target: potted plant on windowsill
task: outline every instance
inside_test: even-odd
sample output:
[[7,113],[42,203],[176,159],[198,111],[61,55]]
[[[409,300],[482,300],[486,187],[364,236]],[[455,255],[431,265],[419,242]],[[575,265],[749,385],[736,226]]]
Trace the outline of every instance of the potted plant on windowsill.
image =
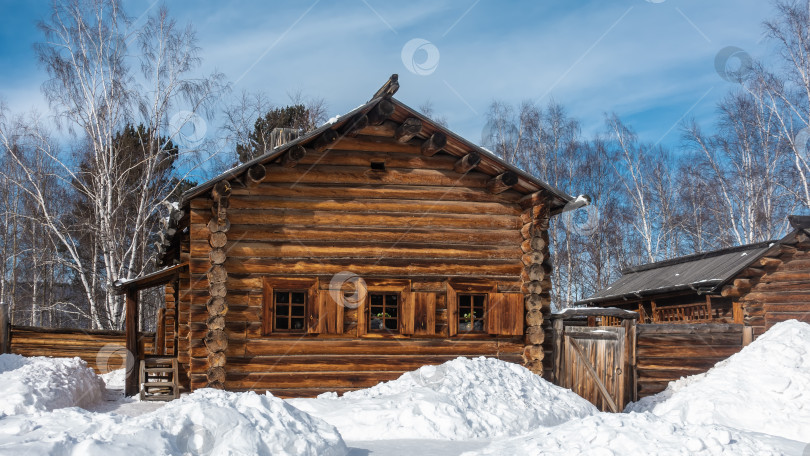
[[370,330],[381,330],[385,329],[385,318],[390,318],[391,316],[386,312],[381,312],[372,316],[370,323]]
[[459,331],[472,331],[470,330],[479,331],[483,331],[483,321],[479,320],[474,320],[474,313],[466,313],[462,315],[462,320],[459,324]]

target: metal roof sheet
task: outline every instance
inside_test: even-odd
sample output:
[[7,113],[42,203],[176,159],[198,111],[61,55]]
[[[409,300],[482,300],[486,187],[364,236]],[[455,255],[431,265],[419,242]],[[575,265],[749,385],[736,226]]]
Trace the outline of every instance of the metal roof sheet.
[[753,244],[683,257],[644,265],[622,271],[622,277],[612,284],[579,303],[588,304],[627,297],[636,297],[672,291],[704,288],[713,291],[761,257],[775,244],[774,240],[761,243]]

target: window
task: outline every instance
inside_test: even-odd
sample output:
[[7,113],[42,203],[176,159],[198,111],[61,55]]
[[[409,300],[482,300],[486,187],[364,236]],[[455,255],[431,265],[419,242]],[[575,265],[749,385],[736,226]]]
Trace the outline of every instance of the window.
[[452,336],[469,334],[478,337],[483,334],[498,335],[523,335],[525,326],[524,294],[512,291],[504,285],[505,290],[501,291],[500,286],[489,282],[447,282],[447,335]]
[[280,332],[304,332],[306,329],[305,324],[306,322],[307,290],[283,290],[281,291],[274,291],[274,302],[275,316],[273,330]]
[[398,293],[369,293],[368,297],[369,301],[368,324],[368,330],[371,332],[397,332],[399,329],[399,307],[400,299]]
[[485,328],[485,318],[486,294],[459,294],[458,297],[458,328],[459,332],[483,332]]

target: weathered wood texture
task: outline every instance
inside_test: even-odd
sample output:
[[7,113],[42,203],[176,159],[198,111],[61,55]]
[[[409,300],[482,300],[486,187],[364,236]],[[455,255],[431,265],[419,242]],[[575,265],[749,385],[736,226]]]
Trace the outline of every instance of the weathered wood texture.
[[[17,326],[11,326],[10,333],[10,353],[26,356],[69,357],[79,357],[98,373],[102,374],[125,367],[126,360],[126,337],[124,331],[110,331],[48,328]],[[154,347],[155,333],[148,332],[138,334],[139,353],[152,354]]]
[[588,315],[584,321],[578,318],[566,320],[559,315],[554,315],[551,333],[552,349],[547,363],[552,369],[550,380],[558,385],[572,390],[604,411],[620,412],[631,400],[636,400],[635,387],[635,346],[636,340],[635,319],[631,318],[623,319],[618,326],[589,326],[586,321],[594,317]]
[[548,237],[549,211],[541,194],[534,194],[521,199],[520,204],[523,209],[521,216],[522,225],[521,230],[522,241],[521,245],[523,270],[521,272],[521,290],[524,296],[523,306],[525,326],[525,332],[523,356],[524,365],[533,372],[539,375],[544,375],[544,362],[546,350],[543,346],[549,326],[546,320],[551,310],[550,279],[551,264],[548,247]]
[[519,339],[463,340],[434,338],[397,340],[342,338],[308,338],[287,338],[253,339],[244,341],[239,350],[230,349],[226,385],[227,390],[269,390],[275,395],[283,397],[312,396],[327,391],[346,391],[373,386],[380,382],[395,379],[403,373],[428,364],[439,364],[461,356],[473,357],[482,356],[496,357],[511,362],[519,363],[522,344]]
[[[459,158],[442,151],[439,137],[426,154],[423,142],[435,132],[422,130],[414,138],[415,125],[395,140],[396,122],[384,121],[379,125],[371,124],[335,141],[322,150],[308,150],[291,168],[268,162],[263,180],[252,186],[233,186],[225,210],[218,209],[209,194],[189,201],[189,238],[183,247],[189,262],[189,277],[180,276],[177,300],[177,347],[182,383],[193,389],[206,386],[213,361],[224,364],[225,387],[230,390],[267,389],[288,396],[316,394],[326,390],[342,391],[369,386],[425,363],[437,363],[460,355],[500,357],[518,363],[522,361],[525,308],[520,309],[521,275],[529,264],[547,260],[547,220],[525,222],[520,192],[511,189],[495,194],[486,189],[492,175],[482,172],[483,163],[460,174],[455,168]],[[334,274],[349,270],[369,282],[369,291],[385,291],[385,281],[406,281],[407,287],[399,287],[403,304],[410,303],[401,314],[399,334],[383,335],[367,331],[365,308],[335,307],[326,290]],[[263,332],[266,278],[296,278],[317,280],[317,290],[312,293],[306,333],[295,338]],[[449,336],[453,320],[448,303],[448,281],[469,279],[479,283],[492,293],[492,304],[506,316],[478,335]],[[543,264],[531,270],[538,309],[548,303],[549,269]],[[225,359],[212,357],[205,344],[206,336],[224,323]],[[210,297],[215,294],[226,298],[227,310],[215,309],[225,320],[210,320]],[[210,230],[213,213],[227,220],[227,233],[214,240]],[[280,356],[290,355],[304,345],[308,350],[282,371]],[[538,253],[527,258],[521,247],[524,226],[528,231],[529,251]],[[392,362],[387,368],[370,359],[376,355]],[[539,346],[544,340],[541,328],[532,340]],[[542,324],[542,315],[534,313],[530,317],[535,325]],[[542,346],[534,359],[542,372]],[[220,265],[224,273],[215,277],[208,272]],[[384,170],[371,168],[371,161],[385,163]],[[350,363],[345,355],[360,357]],[[524,188],[521,180],[513,188]]]
[[664,390],[669,382],[687,376],[705,372],[718,362],[740,351],[743,346],[743,325],[735,324],[649,324],[637,325],[637,370],[638,398],[646,397]]
[[765,274],[749,278],[740,283],[736,280],[730,293],[738,295],[743,311],[745,325],[753,327],[754,337],[758,337],[776,323],[792,319],[810,323],[810,245],[799,243],[795,246],[780,249],[773,257],[765,257],[761,263]]

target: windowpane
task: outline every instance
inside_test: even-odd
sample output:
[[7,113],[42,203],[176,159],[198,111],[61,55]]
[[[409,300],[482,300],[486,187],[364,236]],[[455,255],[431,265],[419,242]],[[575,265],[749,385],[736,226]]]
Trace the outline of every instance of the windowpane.
[[299,332],[305,330],[306,302],[306,291],[276,291],[274,294],[275,304],[275,330],[281,331]]
[[394,332],[398,331],[398,314],[399,296],[395,293],[373,293],[369,295],[369,323],[368,327],[370,331],[390,331]]
[[302,330],[304,327],[304,318],[292,318],[291,321],[292,326],[291,330]]
[[483,332],[484,326],[486,294],[460,294],[458,297],[459,303],[458,307],[459,327],[459,332]]

